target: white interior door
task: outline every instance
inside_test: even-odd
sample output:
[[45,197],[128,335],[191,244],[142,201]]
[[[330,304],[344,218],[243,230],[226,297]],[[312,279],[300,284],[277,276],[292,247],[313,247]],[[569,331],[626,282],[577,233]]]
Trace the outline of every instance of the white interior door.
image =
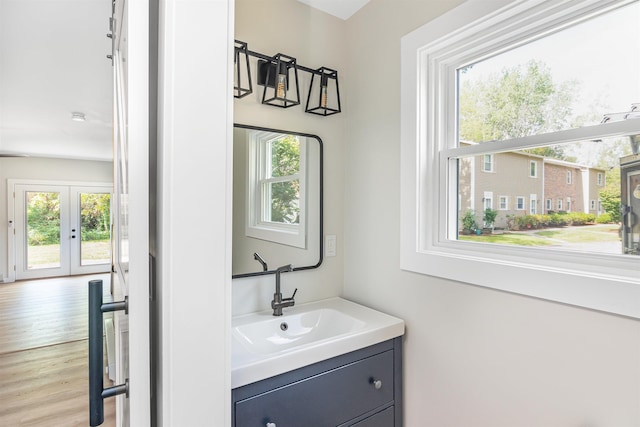
[[15,264],[15,279],[25,279],[108,272],[111,264],[110,219],[110,185],[88,186],[75,186],[66,184],[46,183],[10,183],[13,196],[13,202],[10,207],[13,212],[15,236],[14,242]]
[[114,202],[114,266],[116,283],[115,292],[118,299],[128,296],[128,314],[120,313],[116,316],[116,384],[122,384],[128,381],[130,387],[127,395],[116,396],[116,427],[146,427],[151,425],[151,409],[149,291],[149,88],[149,31],[150,13],[148,0],[129,1],[125,0],[115,0],[112,20],[114,87],[114,177],[115,181]]

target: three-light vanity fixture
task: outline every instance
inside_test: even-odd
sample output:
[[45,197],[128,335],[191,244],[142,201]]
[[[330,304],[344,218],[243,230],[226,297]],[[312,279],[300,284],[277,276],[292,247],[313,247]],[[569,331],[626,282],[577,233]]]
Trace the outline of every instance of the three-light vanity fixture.
[[337,71],[326,67],[312,69],[298,64],[296,58],[281,53],[271,56],[249,50],[247,43],[236,40],[234,56],[234,97],[241,98],[253,92],[252,78],[249,57],[258,58],[256,70],[258,75],[257,84],[264,86],[262,98],[262,103],[282,108],[288,108],[300,104],[300,93],[298,72],[303,71],[311,74],[311,80],[305,110],[306,112],[323,116],[327,116],[341,112],[340,98]]

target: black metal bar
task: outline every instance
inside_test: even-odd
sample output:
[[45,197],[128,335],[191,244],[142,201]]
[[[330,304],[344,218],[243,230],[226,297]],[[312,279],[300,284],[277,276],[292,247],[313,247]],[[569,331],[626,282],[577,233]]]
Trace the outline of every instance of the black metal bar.
[[103,280],[92,280],[88,282],[89,312],[89,395],[90,417],[90,426],[95,427],[101,425],[104,421],[104,399],[121,394],[128,394],[129,385],[126,379],[125,384],[103,389],[103,368],[104,364],[103,353],[103,312],[109,312],[123,310],[128,313],[128,301],[127,297],[122,301],[103,304],[102,300],[103,292]]
[[101,395],[102,399],[108,398],[110,397],[114,397],[118,395],[125,394],[128,396],[129,387],[128,378],[125,383],[126,384],[123,384],[107,388],[103,390],[102,389]]
[[121,301],[101,304],[101,311],[102,313],[125,310],[125,314],[128,314],[128,297],[125,297],[125,300]]
[[104,421],[104,406],[102,397],[103,385],[103,334],[102,311],[101,312],[102,300],[103,284],[102,280],[90,280],[89,284],[89,385],[90,421],[90,427],[100,426]]
[[[274,63],[278,62],[274,58],[273,56],[269,56],[261,53],[249,50],[247,50],[247,55],[262,59],[268,62],[276,64]],[[296,63],[296,67],[300,70],[313,74],[321,74],[317,69],[313,69],[297,64]]]

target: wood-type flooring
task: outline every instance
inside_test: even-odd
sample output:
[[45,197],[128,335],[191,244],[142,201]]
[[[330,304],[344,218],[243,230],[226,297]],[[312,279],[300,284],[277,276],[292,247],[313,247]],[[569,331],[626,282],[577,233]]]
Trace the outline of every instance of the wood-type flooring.
[[[109,275],[93,275],[50,279],[24,281],[0,285],[0,427],[85,427],[89,426],[88,391],[88,348],[87,331],[88,281],[96,278],[104,280],[105,300],[108,301]],[[105,400],[105,427],[115,427],[115,402],[113,398]],[[105,376],[105,387],[112,385]]]

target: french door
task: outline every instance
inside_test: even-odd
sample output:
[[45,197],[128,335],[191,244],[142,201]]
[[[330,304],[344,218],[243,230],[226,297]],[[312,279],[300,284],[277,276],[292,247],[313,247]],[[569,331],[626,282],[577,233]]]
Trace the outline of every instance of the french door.
[[109,272],[111,263],[111,185],[69,185],[50,183],[23,183],[13,182],[13,186],[15,278],[19,280],[47,277]]

